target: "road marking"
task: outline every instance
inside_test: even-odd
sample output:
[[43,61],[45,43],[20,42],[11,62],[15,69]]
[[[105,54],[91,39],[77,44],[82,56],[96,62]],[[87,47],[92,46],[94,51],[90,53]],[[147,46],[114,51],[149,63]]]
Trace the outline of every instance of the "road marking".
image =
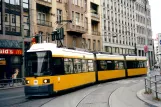
[[0,101],[13,99],[24,97],[26,96],[24,95],[20,95],[18,96],[9,97],[5,98],[1,98]]

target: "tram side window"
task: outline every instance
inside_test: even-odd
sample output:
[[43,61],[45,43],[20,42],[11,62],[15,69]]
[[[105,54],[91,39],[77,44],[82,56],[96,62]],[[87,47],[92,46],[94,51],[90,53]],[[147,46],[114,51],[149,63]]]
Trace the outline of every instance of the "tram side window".
[[89,73],[90,71],[94,71],[93,60],[88,60],[88,69]]
[[139,68],[145,68],[146,66],[145,67],[145,62],[143,61],[139,61]]
[[113,61],[108,61],[110,60],[106,61],[107,63],[107,70],[115,70],[115,62]]
[[131,69],[136,67],[134,66],[136,65],[134,61],[127,61],[127,69]]
[[63,58],[53,58],[53,59],[52,63],[53,61],[52,66],[52,75],[63,75],[64,73],[63,60]]
[[72,59],[64,58],[64,66],[65,74],[72,74],[73,72],[73,63]]
[[81,59],[73,59],[74,63],[74,73],[80,73],[82,68],[81,67]]
[[142,63],[141,63],[138,61],[127,61],[127,67],[128,69],[139,68],[143,66]]
[[115,61],[115,70],[119,70],[124,69],[124,66],[123,61]]
[[106,70],[107,70],[107,65],[106,61],[102,60],[98,62],[100,62],[100,65],[99,70],[103,71]]
[[82,72],[88,72],[87,60],[84,60],[83,58],[82,63]]

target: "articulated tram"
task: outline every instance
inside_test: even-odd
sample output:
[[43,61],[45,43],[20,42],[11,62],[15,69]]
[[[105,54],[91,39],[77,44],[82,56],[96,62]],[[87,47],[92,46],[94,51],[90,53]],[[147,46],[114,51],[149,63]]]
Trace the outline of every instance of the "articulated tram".
[[25,79],[26,80],[25,93],[26,96],[35,96],[48,95],[73,88],[85,85],[107,80],[127,77],[139,75],[143,75],[147,73],[146,62],[146,57],[133,56],[113,55],[104,54],[98,53],[93,53],[74,50],[62,48],[57,48],[56,44],[48,43],[43,43],[41,44],[36,44],[32,45],[30,49],[27,52],[26,59],[27,57],[26,71],[26,75],[27,75]]

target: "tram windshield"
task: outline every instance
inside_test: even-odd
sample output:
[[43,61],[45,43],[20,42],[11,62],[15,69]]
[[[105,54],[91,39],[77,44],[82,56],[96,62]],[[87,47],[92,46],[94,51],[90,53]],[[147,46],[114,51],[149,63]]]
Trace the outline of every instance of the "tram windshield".
[[51,52],[47,51],[40,51],[42,52],[38,51],[40,52],[28,52],[26,58],[27,56],[27,61],[26,68],[27,76],[39,76],[50,75],[51,73],[50,66]]

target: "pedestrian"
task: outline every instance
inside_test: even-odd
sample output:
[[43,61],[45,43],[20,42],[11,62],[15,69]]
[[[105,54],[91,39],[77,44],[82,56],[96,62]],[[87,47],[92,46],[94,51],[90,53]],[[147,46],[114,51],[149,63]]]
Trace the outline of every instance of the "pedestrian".
[[12,79],[17,79],[17,76],[19,72],[19,69],[17,68],[16,67],[15,72],[12,76]]

